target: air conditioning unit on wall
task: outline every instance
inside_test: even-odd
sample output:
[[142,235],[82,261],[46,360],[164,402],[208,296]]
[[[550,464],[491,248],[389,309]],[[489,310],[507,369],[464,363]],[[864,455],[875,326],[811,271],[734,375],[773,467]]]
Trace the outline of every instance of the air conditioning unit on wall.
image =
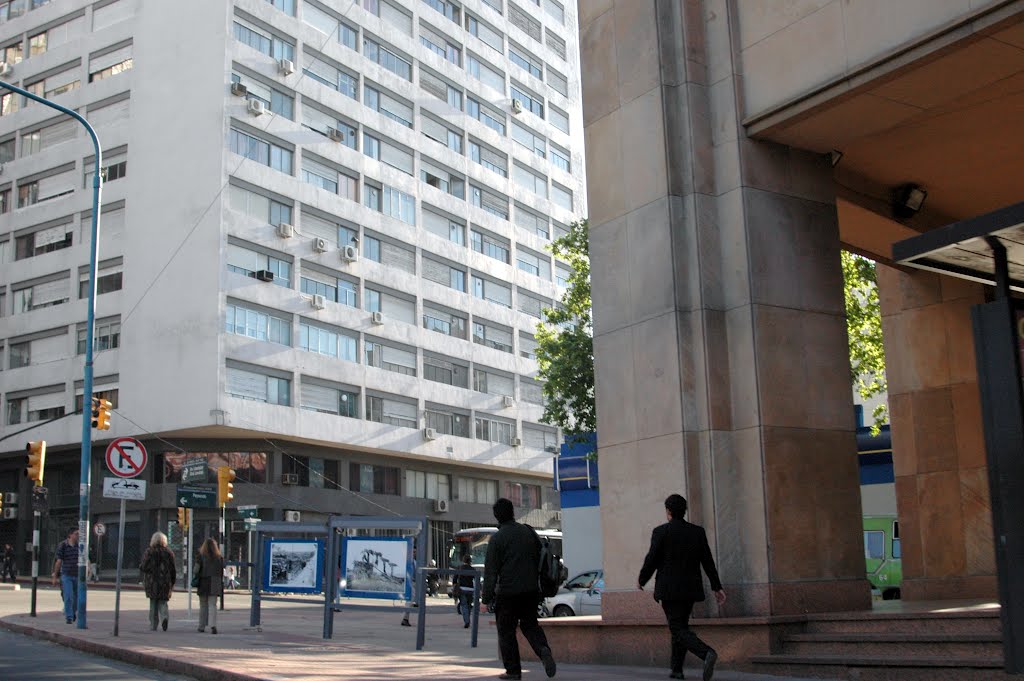
[[247,96],[248,91],[246,86],[239,82],[235,82],[231,84],[230,90],[232,95],[244,97]]
[[518,447],[522,445],[522,439],[519,437],[513,437],[511,440],[511,446],[516,447]]
[[286,485],[297,485],[299,481],[299,477],[298,474],[292,473],[284,473],[281,477],[281,484]]
[[325,296],[318,294],[314,294],[311,300],[311,304],[314,309],[321,310],[325,309],[326,305],[326,300]]
[[434,511],[438,513],[445,513],[449,511],[449,504],[450,502],[446,499],[438,499],[434,501]]
[[283,75],[287,76],[293,74],[295,71],[295,67],[294,63],[290,60],[286,59],[280,59],[278,63],[279,68],[279,72]]
[[424,428],[423,432],[423,436],[425,440],[433,440],[437,439],[437,433],[435,429],[427,427],[429,428]]
[[294,522],[296,523],[301,522],[301,512],[292,510],[284,510],[284,518],[285,522]]
[[512,407],[515,405],[515,401],[513,397],[514,396],[506,395],[503,398],[503,407]]
[[265,106],[263,102],[255,99],[248,99],[246,107],[248,112],[254,116],[262,115],[265,111]]
[[294,226],[290,224],[286,223],[280,223],[277,227],[277,233],[279,237],[284,238],[290,238],[294,236]]
[[521,100],[517,99],[512,99],[511,107],[513,114],[520,114],[523,110],[523,104]]
[[313,250],[318,253],[325,253],[328,249],[328,243],[326,239],[318,237],[313,240]]
[[380,325],[384,324],[384,313],[379,311],[371,312],[371,323],[376,325]]
[[349,262],[355,262],[358,258],[358,252],[356,247],[352,245],[344,245],[341,250],[341,256],[344,261]]

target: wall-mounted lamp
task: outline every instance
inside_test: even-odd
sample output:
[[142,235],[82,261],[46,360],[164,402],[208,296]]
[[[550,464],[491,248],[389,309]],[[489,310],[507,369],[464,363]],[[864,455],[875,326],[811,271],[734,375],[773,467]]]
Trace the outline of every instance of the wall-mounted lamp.
[[843,152],[833,149],[830,153],[830,162],[832,167],[836,167],[839,163],[843,156]]
[[900,218],[910,218],[921,210],[927,196],[927,191],[922,187],[916,184],[910,183],[897,187],[893,192],[892,209],[895,217]]

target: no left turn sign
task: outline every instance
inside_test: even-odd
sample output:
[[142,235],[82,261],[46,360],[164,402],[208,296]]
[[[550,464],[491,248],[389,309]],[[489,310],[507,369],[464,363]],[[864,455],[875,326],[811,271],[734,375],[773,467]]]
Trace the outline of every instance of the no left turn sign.
[[108,468],[114,475],[124,478],[130,478],[138,476],[145,468],[147,461],[147,451],[140,441],[130,438],[118,438],[111,442],[106,451],[105,457]]

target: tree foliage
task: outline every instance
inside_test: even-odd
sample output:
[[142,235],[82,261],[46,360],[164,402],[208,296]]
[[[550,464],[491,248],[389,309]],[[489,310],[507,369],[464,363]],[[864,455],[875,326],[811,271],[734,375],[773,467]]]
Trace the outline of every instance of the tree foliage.
[[544,318],[536,328],[537,356],[545,401],[545,409],[541,421],[559,427],[567,437],[596,431],[596,409],[594,385],[593,332],[592,322],[590,268],[588,253],[588,221],[584,219],[570,225],[567,235],[553,241],[548,248],[557,258],[569,265],[573,270],[559,305],[544,310]]
[[[845,306],[849,340],[851,379],[859,395],[866,400],[887,392],[879,296],[874,261],[842,250],[842,268],[844,279]],[[888,407],[883,403],[873,409],[873,432],[877,433],[880,426],[888,422]]]

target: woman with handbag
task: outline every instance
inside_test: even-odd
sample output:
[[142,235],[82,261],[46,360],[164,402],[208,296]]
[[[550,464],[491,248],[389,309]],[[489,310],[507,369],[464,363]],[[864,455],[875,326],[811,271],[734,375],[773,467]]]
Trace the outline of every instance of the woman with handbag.
[[193,579],[200,599],[200,614],[198,631],[203,633],[208,621],[211,627],[211,634],[217,634],[216,620],[217,606],[217,597],[223,593],[223,583],[224,561],[217,542],[212,538],[207,538],[202,545],[199,552],[199,561],[196,574]]
[[145,592],[150,601],[149,619],[152,632],[156,630],[158,621],[165,632],[168,627],[168,603],[176,578],[176,572],[174,554],[167,548],[167,537],[161,532],[157,532],[152,535],[149,547],[144,554],[140,570],[144,577]]

